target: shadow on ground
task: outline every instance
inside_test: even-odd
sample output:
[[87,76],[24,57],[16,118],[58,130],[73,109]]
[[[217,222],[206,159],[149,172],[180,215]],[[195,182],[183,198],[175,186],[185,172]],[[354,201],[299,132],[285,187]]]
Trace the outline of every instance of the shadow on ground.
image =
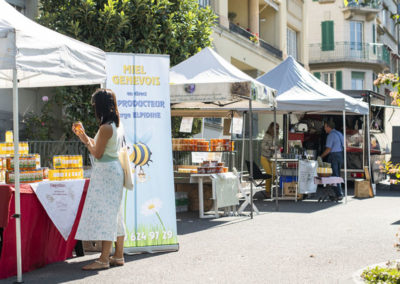
[[[278,213],[296,213],[309,214],[341,205],[345,201],[338,202],[330,201],[318,202],[318,199],[321,195],[319,187],[317,193],[306,197],[306,199],[295,202],[292,200],[278,200],[278,206],[274,200],[265,199],[261,192],[255,195],[254,203],[261,214]],[[191,212],[177,213],[177,219],[178,235],[183,235],[205,230],[215,227],[224,226],[246,221],[250,219],[250,206],[247,206],[243,215],[237,216],[231,216],[219,218],[201,219],[200,220],[198,212]],[[377,188],[377,197],[391,197],[400,196],[400,191],[391,189],[389,185],[379,184]],[[347,201],[350,202],[355,199],[360,200],[366,200],[368,199],[354,197],[354,190],[351,186],[348,190],[348,197]],[[393,225],[400,225],[400,220],[392,224]],[[252,216],[257,217],[255,211]]]
[[[80,281],[98,274],[101,271],[84,271],[80,268],[98,259],[100,253],[90,252],[86,252],[85,260],[79,257],[75,258],[76,262],[59,262],[50,264],[38,269],[25,273],[24,272],[25,283],[64,283],[76,280],[80,280]],[[161,252],[159,253],[145,253],[130,255],[124,255],[125,263],[128,263],[152,257],[155,257],[161,254],[172,253],[170,252]],[[0,280],[0,283],[15,283],[17,277],[11,277],[9,278]],[[111,267],[110,270],[118,270],[118,267]],[[63,275],[59,275],[61,271]],[[52,270],[47,268],[52,267]]]

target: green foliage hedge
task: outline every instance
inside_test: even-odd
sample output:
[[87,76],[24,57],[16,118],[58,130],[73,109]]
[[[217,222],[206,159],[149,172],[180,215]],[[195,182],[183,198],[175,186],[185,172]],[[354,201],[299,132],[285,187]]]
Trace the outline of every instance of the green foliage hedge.
[[[210,7],[200,8],[197,0],[40,0],[40,14],[37,20],[39,23],[56,31],[109,52],[160,54],[170,54],[171,67],[195,54],[203,48],[211,45],[211,39],[212,27],[215,23],[216,17]],[[90,96],[98,86],[86,86],[84,87],[69,87],[57,88],[56,92],[44,106],[40,115],[29,113],[24,118],[26,132],[25,136],[30,139],[48,140],[59,139],[54,129],[61,129],[67,139],[74,137],[71,128],[72,123],[77,120],[82,121],[89,135],[93,135],[97,127],[90,101]],[[62,108],[62,115],[52,112],[57,106]],[[195,122],[194,133],[199,131],[199,121]],[[172,129],[180,129],[173,125]],[[179,123],[176,118],[173,123]],[[177,136],[177,132],[172,135]]]
[[367,284],[368,283],[377,283],[400,284],[400,272],[397,268],[389,267],[383,267],[375,266],[377,267],[365,269],[361,276]]

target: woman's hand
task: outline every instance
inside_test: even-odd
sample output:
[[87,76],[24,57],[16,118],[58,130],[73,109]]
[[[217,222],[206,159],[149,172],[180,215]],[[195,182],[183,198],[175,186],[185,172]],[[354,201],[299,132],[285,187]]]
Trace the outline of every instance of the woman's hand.
[[83,126],[81,122],[74,122],[72,126],[72,130],[74,133],[74,134],[78,136],[81,141],[85,144],[86,144],[90,141],[87,140],[89,140],[86,134]]

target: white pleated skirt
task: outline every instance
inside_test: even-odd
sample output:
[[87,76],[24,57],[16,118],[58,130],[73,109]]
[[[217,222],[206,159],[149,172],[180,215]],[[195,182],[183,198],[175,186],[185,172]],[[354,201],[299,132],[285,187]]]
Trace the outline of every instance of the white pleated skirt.
[[123,192],[123,172],[119,160],[108,162],[96,162],[93,168],[90,182],[85,202],[75,239],[80,240],[93,240],[116,241],[117,236],[125,236],[125,226],[123,218],[123,206],[122,202]]

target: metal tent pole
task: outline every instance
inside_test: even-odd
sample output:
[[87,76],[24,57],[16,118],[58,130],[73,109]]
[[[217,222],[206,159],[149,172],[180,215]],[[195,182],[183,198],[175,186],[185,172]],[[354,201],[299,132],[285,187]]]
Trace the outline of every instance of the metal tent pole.
[[272,176],[275,186],[275,210],[278,211],[279,211],[278,195],[277,178],[277,146],[276,139],[277,135],[276,126],[276,107],[274,107],[274,136],[273,141],[275,152],[274,151],[275,165],[275,179],[273,178],[274,176],[272,172]]
[[18,76],[16,66],[13,70],[13,127],[14,149],[14,160],[15,182],[15,213],[13,216],[16,221],[16,233],[17,273],[17,283],[22,283],[22,267],[21,244],[21,224],[20,217],[21,213],[20,204],[20,179],[19,156],[19,135],[18,98]]
[[[345,203],[347,203],[347,157],[346,136],[346,119],[345,121],[346,116],[346,112],[347,111],[343,110],[343,140],[344,162],[344,174],[345,192]],[[340,168],[339,171],[340,173]]]
[[[372,172],[371,169],[371,159],[370,155],[371,153],[370,146],[371,148],[370,133],[370,116],[368,112],[367,117],[367,128],[366,132],[367,136],[367,148],[366,148],[368,152],[367,156],[368,160],[367,163],[369,172],[372,173]],[[371,173],[371,178],[372,176],[372,174]]]
[[241,164],[241,172],[243,175],[244,162],[245,146],[245,132],[246,128],[245,127],[246,123],[245,122],[246,112],[243,112],[243,117],[242,134],[242,147]]
[[250,198],[251,214],[251,219],[253,219],[253,148],[252,141],[253,143],[252,134],[253,136],[252,129],[253,116],[252,109],[252,100],[250,97],[249,102],[249,149],[250,171],[249,175],[250,185]]
[[201,137],[204,138],[204,116],[202,119],[202,124]]
[[[235,152],[231,151],[229,157],[229,162],[231,166],[231,168],[232,170],[234,166],[236,169],[236,166],[234,160],[235,160],[234,153]],[[232,146],[233,136],[233,123],[234,111],[231,111],[231,119],[230,134],[231,144]]]

